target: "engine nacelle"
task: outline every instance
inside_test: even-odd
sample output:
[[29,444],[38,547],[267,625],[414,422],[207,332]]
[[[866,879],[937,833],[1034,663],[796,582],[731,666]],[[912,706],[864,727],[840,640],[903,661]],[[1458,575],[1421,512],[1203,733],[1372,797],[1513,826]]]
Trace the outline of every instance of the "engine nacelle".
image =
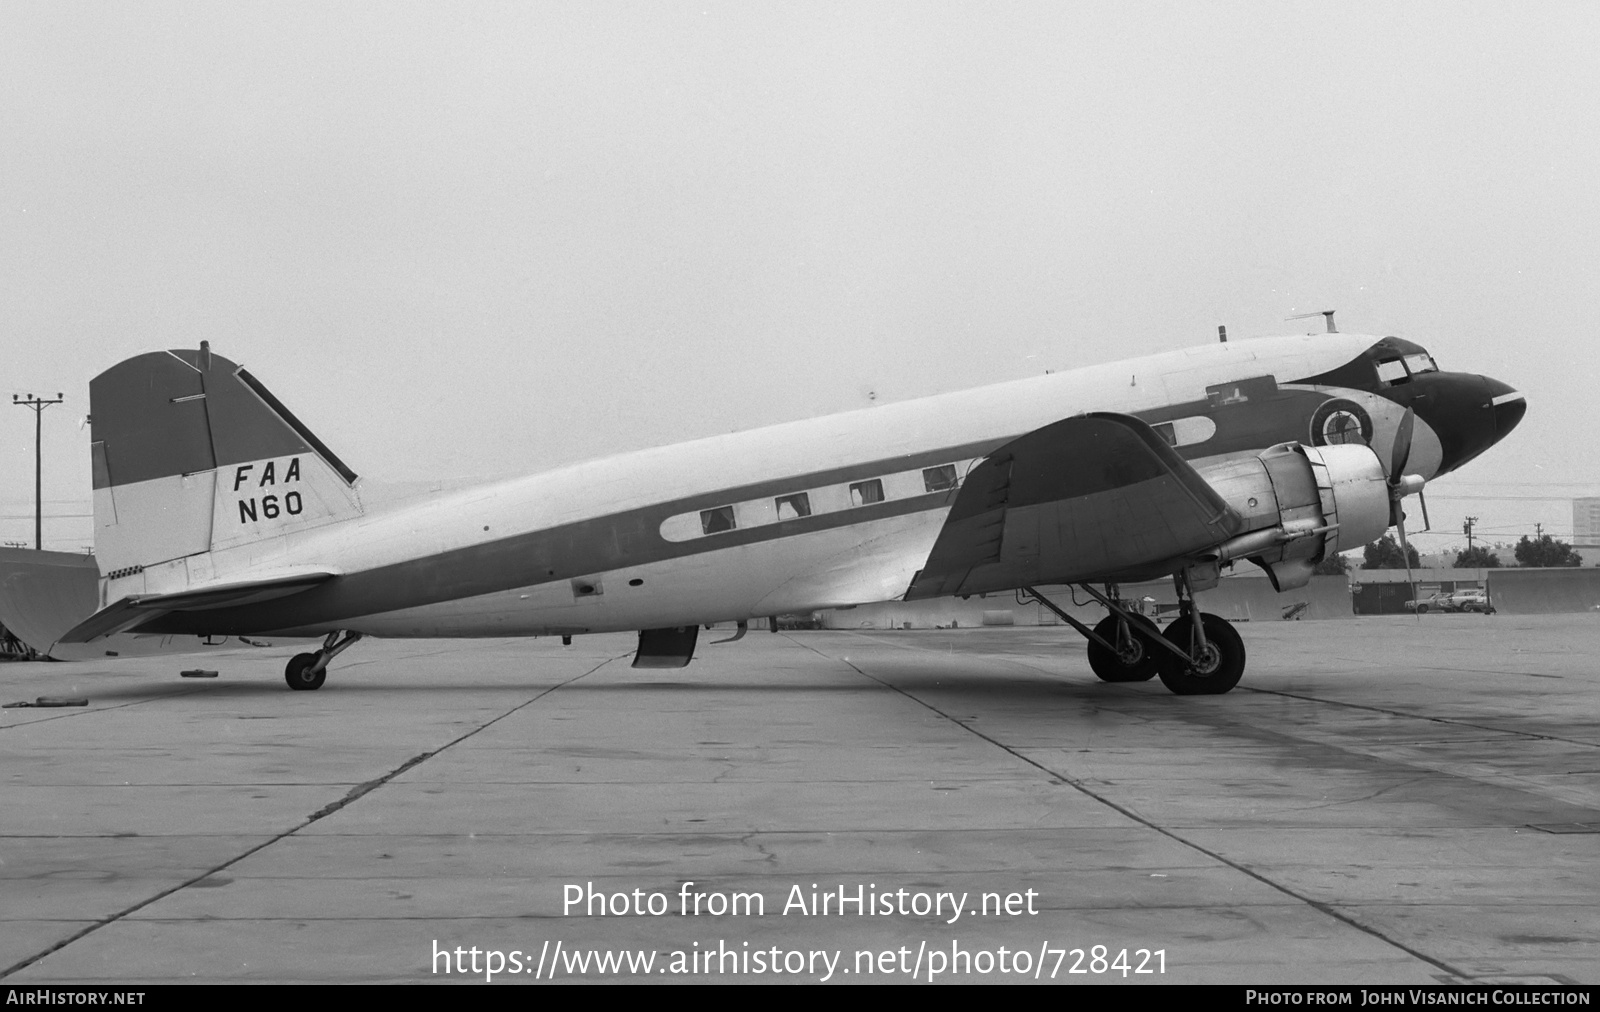
[[1273,446],[1257,456],[1226,461],[1198,469],[1200,474],[1245,520],[1244,530],[1199,561],[1203,564],[1219,564],[1243,557],[1263,567],[1279,592],[1306,585],[1316,564],[1327,556],[1377,539],[1388,529],[1390,517],[1389,490],[1380,460],[1369,447],[1362,445],[1305,446],[1294,442]]

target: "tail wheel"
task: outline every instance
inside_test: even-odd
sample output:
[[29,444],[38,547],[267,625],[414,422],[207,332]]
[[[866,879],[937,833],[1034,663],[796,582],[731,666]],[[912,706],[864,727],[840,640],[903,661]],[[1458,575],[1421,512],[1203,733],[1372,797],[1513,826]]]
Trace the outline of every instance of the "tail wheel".
[[304,653],[295,656],[288,662],[285,672],[286,682],[291,689],[304,691],[315,690],[322,686],[326,678],[326,668],[314,669],[319,656],[314,653]]
[[[1218,616],[1207,613],[1201,615],[1206,644],[1191,664],[1164,650],[1158,660],[1158,672],[1162,681],[1173,693],[1182,695],[1221,694],[1228,692],[1239,682],[1245,666],[1246,654],[1242,639],[1230,623]],[[1191,617],[1180,618],[1167,627],[1164,636],[1187,653],[1191,653]]]
[[1119,645],[1121,649],[1112,651],[1090,639],[1087,648],[1087,656],[1091,668],[1100,679],[1107,682],[1131,682],[1148,680],[1156,675],[1158,670],[1157,654],[1166,652],[1151,643],[1145,634],[1157,635],[1155,623],[1143,616],[1129,616],[1131,637],[1125,643],[1119,640],[1119,618],[1114,615],[1109,615],[1094,628],[1095,633],[1107,641]]

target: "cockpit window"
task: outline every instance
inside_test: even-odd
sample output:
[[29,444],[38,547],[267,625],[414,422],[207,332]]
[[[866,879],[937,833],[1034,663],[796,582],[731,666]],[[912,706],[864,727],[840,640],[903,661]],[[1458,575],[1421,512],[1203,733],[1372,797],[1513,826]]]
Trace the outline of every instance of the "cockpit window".
[[1438,367],[1425,347],[1398,337],[1388,336],[1374,343],[1358,357],[1336,368],[1309,377],[1293,380],[1295,384],[1307,384],[1366,389],[1382,388],[1406,383],[1416,376],[1437,371]]
[[1376,363],[1379,380],[1388,384],[1405,383],[1409,378],[1403,359],[1393,359]]
[[1383,383],[1392,385],[1405,383],[1416,375],[1439,370],[1431,356],[1425,352],[1417,352],[1397,357],[1378,361],[1376,365],[1378,376]]
[[1410,374],[1415,375],[1427,372],[1438,371],[1438,367],[1430,355],[1426,353],[1407,355],[1403,360],[1406,367]]

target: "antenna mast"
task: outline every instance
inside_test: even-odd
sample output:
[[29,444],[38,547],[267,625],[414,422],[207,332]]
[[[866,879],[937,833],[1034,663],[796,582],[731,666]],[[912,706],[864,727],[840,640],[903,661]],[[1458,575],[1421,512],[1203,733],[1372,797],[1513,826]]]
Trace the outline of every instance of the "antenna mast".
[[1326,333],[1338,333],[1337,329],[1335,325],[1334,318],[1335,310],[1330,309],[1295,315],[1286,318],[1290,320],[1305,319],[1315,317],[1319,315],[1325,317],[1326,329]]

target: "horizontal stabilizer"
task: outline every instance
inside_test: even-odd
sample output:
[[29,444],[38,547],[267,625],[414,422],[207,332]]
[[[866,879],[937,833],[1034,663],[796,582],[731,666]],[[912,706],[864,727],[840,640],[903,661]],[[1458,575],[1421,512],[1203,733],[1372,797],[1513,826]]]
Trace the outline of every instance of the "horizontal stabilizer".
[[1030,432],[1002,446],[969,472],[927,562],[905,595],[908,600],[999,591],[1051,583],[1118,581],[1163,575],[1172,561],[1225,540],[1243,526],[1240,516],[1148,424],[1125,414],[1093,413],[1064,419]]
[[132,595],[103,608],[60,636],[61,643],[84,643],[116,633],[132,630],[150,620],[174,611],[197,611],[250,604],[290,596],[323,583],[338,574],[330,570],[298,571],[265,578],[205,586],[170,594]]

